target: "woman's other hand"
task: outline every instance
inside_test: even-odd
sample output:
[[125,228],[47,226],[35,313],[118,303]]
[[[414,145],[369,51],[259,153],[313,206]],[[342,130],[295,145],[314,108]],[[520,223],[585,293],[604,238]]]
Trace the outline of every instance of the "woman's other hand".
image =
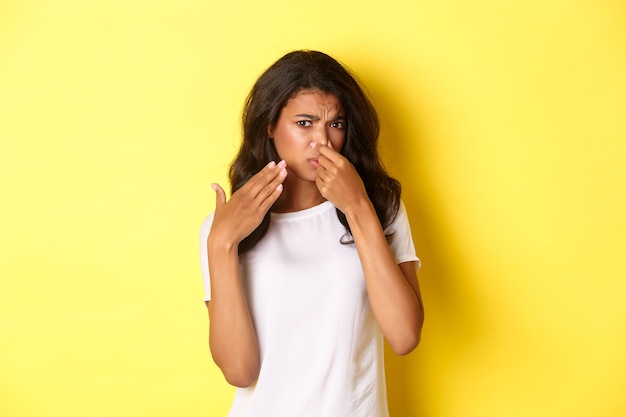
[[268,211],[281,194],[283,189],[283,183],[287,174],[285,161],[280,161],[277,165],[273,160],[256,174],[244,185],[234,193],[227,202],[225,193],[221,186],[214,183],[212,187],[216,193],[216,207],[210,237],[216,237],[220,242],[235,246],[256,229]]

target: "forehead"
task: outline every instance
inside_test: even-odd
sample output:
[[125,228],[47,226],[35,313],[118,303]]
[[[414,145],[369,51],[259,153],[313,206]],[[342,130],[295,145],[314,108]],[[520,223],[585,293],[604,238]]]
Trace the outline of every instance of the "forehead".
[[336,95],[323,92],[316,90],[300,90],[288,101],[284,107],[284,110],[292,110],[297,111],[300,109],[316,110],[330,112],[339,113],[344,112],[340,101]]

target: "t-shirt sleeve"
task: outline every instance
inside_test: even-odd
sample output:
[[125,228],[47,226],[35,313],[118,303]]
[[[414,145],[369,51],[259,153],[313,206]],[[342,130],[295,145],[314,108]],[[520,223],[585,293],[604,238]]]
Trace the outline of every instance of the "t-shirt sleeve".
[[393,233],[390,243],[390,247],[395,259],[398,264],[412,261],[416,262],[416,268],[419,270],[421,263],[420,259],[416,255],[408,217],[404,203],[400,201],[399,209],[395,219],[385,230],[385,234]]
[[213,219],[214,213],[211,213],[203,222],[201,226],[200,233],[200,261],[201,271],[204,289],[205,294],[204,301],[210,301],[211,297],[210,277],[209,270],[207,246],[207,240],[210,232]]

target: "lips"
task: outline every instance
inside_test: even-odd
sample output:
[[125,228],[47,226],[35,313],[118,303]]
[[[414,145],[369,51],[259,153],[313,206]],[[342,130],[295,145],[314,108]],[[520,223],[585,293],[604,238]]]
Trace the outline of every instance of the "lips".
[[319,165],[319,163],[318,158],[309,158],[308,160],[316,169]]

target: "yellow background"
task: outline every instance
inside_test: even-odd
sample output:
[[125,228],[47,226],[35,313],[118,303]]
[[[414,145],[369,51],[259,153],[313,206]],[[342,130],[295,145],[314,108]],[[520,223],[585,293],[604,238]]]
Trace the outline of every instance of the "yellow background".
[[420,277],[427,314],[422,345],[408,357],[388,357],[389,397],[392,416],[455,417],[616,417],[626,415],[626,38],[626,5],[623,1],[509,0],[254,2],[152,1],[7,0],[0,2],[0,411],[2,417],[61,416],[225,416],[233,392],[210,359],[198,259],[198,228],[214,205],[212,180],[226,185],[226,170],[239,141],[239,116],[245,95],[260,72],[286,51],[302,48],[319,49],[338,57],[360,75],[380,112],[383,127],[382,152],[391,172],[402,182],[418,251],[424,264]]

